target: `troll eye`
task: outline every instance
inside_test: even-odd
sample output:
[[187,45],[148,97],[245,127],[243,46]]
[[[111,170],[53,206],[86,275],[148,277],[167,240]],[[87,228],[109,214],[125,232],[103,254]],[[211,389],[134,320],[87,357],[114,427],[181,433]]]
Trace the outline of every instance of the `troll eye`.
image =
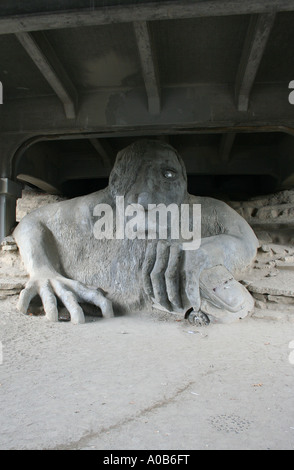
[[172,179],[176,177],[176,172],[172,170],[168,169],[163,171],[163,176],[167,179]]

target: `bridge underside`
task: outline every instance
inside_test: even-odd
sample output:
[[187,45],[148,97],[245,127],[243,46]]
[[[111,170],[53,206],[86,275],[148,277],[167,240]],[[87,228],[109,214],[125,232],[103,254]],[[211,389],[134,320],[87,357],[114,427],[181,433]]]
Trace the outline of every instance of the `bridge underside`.
[[25,184],[53,193],[70,197],[96,190],[105,186],[117,152],[135,139],[147,137],[164,140],[177,148],[186,163],[190,192],[203,195],[245,198],[294,186],[294,107],[289,100],[294,78],[294,4],[292,0],[273,0],[269,2],[258,0],[211,0],[193,1],[165,0],[158,2],[70,0],[56,1],[29,0],[24,3],[14,0],[2,0],[0,10],[0,80],[2,84],[3,102],[0,107],[0,210],[1,238],[10,232],[15,222],[15,202]]

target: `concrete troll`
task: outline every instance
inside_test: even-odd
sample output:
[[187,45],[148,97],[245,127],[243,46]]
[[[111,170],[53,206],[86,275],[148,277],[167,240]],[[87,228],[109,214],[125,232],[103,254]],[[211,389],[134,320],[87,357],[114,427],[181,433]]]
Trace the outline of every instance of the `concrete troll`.
[[[169,145],[158,141],[141,140],[134,143],[118,153],[116,161],[110,175],[108,187],[95,193],[49,205],[36,210],[22,219],[14,233],[25,266],[30,276],[29,281],[20,295],[18,309],[25,314],[33,298],[39,294],[48,320],[58,321],[58,307],[61,301],[68,311],[72,322],[77,324],[85,321],[83,304],[92,304],[99,308],[105,317],[137,311],[161,310],[184,315],[196,323],[205,324],[211,321],[229,321],[247,316],[253,310],[253,301],[245,287],[237,281],[239,274],[250,266],[255,257],[258,244],[256,237],[247,222],[225,203],[215,199],[190,195],[187,191],[187,178],[184,163],[176,150]],[[198,249],[184,250],[182,237],[176,240],[168,234],[165,240],[152,237],[103,237],[95,235],[95,225],[97,221],[97,207],[110,207],[115,220],[110,223],[114,234],[117,229],[117,212],[116,201],[123,196],[124,207],[130,206],[145,214],[151,206],[201,206],[201,243]],[[173,221],[167,218],[167,225],[173,225]]]

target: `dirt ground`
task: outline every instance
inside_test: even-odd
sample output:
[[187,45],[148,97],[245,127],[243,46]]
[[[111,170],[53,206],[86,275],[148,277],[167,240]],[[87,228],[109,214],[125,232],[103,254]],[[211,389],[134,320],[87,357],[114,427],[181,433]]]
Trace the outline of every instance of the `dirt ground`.
[[24,316],[15,309],[17,295],[0,303],[0,339],[2,343],[2,363],[0,367],[0,449],[92,449],[119,450],[144,449],[148,450],[239,449],[294,449],[294,361],[291,361],[289,343],[294,340],[294,324],[288,320],[278,321],[249,318],[230,325],[211,325],[202,329],[174,318],[151,318],[144,315],[115,318],[107,320],[87,316],[87,324],[75,326],[68,322],[48,323],[43,316]]

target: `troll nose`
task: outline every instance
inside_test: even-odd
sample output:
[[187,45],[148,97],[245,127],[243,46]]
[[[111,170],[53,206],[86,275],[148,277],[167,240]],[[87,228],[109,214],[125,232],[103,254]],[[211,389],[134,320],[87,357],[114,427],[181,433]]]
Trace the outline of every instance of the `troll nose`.
[[151,204],[151,197],[149,193],[147,192],[142,192],[138,194],[137,199],[137,203],[143,206],[145,208],[143,209],[148,209],[148,204]]

